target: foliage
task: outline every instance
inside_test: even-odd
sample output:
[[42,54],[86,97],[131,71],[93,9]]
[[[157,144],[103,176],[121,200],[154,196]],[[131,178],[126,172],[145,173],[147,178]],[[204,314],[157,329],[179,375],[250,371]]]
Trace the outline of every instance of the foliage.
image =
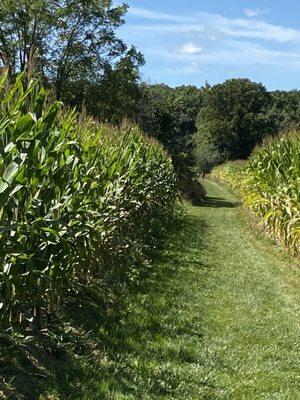
[[285,130],[285,131],[290,130],[293,128],[298,128],[300,121],[300,91],[296,90],[291,91],[275,91],[270,93],[272,97],[272,103],[271,107],[269,111],[270,117],[274,122],[275,126],[277,132]]
[[[102,119],[111,121],[120,120],[119,114],[122,113],[122,117],[132,116],[132,109],[129,102],[137,102],[137,97],[139,74],[139,68],[144,62],[143,56],[133,47],[128,49],[127,45],[116,36],[116,30],[125,23],[124,18],[128,7],[124,4],[113,6],[112,0],[87,0],[83,1],[65,0],[23,0],[16,2],[12,0],[2,0],[0,6],[0,60],[3,66],[8,69],[12,80],[16,72],[27,70],[28,77],[40,75],[45,85],[50,85],[58,99],[72,105],[76,105],[80,109],[85,105],[90,113]],[[101,108],[106,110],[100,113]]]
[[34,73],[43,71],[45,59],[45,55],[48,51],[49,39],[52,34],[51,27],[57,16],[57,1],[33,0],[34,1],[23,0],[16,2],[12,0],[2,0],[0,6],[0,18],[1,22],[0,37],[0,54],[2,66],[8,70],[11,77],[18,71],[24,71],[27,66],[29,76]]
[[105,77],[98,82],[91,82],[82,79],[73,83],[65,92],[63,97],[66,103],[76,107],[79,111],[84,107],[89,114],[101,121],[120,124],[124,119],[133,121],[136,117],[139,108],[139,104],[141,97],[139,66],[143,64],[144,60],[140,53],[133,48],[128,51],[114,66],[106,66]]
[[249,181],[248,185],[251,190],[246,199],[247,203],[255,213],[261,217],[273,235],[293,254],[300,254],[300,139],[299,132],[295,131],[286,136],[275,139],[265,143],[264,147],[257,150],[251,158],[249,166]]
[[150,135],[158,139],[164,146],[172,157],[176,171],[180,175],[190,175],[194,166],[193,147],[194,149],[193,136],[196,130],[195,122],[197,114],[202,102],[202,90],[192,86],[183,86],[175,88],[168,87],[167,85],[148,85],[144,84],[141,88],[142,94],[137,120],[142,129]]
[[[271,97],[263,86],[246,79],[231,79],[221,84],[206,88],[203,97],[203,104],[201,109],[197,118],[198,124],[198,130],[196,135],[197,151],[197,156],[201,165],[210,164],[215,164],[222,161],[247,158],[257,143],[259,143],[266,134],[273,132],[273,126],[272,122],[266,113],[271,101]],[[202,152],[204,148],[204,157]]]
[[6,91],[6,77],[1,79],[0,128],[0,217],[1,235],[0,272],[1,284],[0,288],[1,326],[5,327],[18,323],[25,326],[39,327],[43,317],[60,303],[60,294],[71,288],[72,282],[87,284],[94,277],[102,278],[104,289],[110,280],[117,285],[125,279],[134,279],[135,260],[141,260],[147,246],[151,246],[151,238],[159,232],[172,214],[176,195],[176,182],[171,161],[155,141],[145,139],[137,128],[124,126],[118,129],[97,125],[91,121],[78,120],[74,112],[67,114],[61,113],[61,103],[46,105],[45,91],[37,88],[37,83],[32,81],[24,88],[23,76],[19,76],[15,84]]
[[300,255],[300,142],[300,138],[298,130],[287,135],[265,141],[263,146],[257,149],[251,157],[247,168],[242,165],[234,163],[226,164],[218,167],[213,170],[213,175],[229,183],[235,189],[239,191],[245,204],[261,219],[263,224],[268,230],[292,255]]

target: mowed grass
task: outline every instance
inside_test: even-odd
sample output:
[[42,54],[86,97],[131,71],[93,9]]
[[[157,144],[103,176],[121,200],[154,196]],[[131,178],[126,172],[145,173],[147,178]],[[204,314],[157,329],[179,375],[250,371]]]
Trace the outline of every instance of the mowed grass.
[[300,288],[299,265],[285,256],[277,246],[259,234],[255,228],[248,226],[246,216],[233,195],[215,183],[207,180],[205,184],[209,197],[205,203],[197,207],[187,206],[187,214],[182,224],[170,238],[168,247],[157,262],[154,274],[146,282],[139,294],[135,295],[128,304],[127,316],[121,323],[120,336],[110,333],[111,375],[109,380],[102,381],[103,399],[180,399],[189,400],[293,399],[300,399]]

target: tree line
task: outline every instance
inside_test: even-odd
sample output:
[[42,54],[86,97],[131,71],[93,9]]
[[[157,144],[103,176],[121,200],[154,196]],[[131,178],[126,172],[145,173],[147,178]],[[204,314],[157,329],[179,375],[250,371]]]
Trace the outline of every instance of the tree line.
[[208,171],[212,166],[227,160],[247,158],[255,146],[267,135],[274,135],[280,130],[299,124],[300,106],[300,92],[296,90],[288,92],[280,91],[268,92],[262,84],[245,79],[232,79],[214,86],[207,84],[200,88],[192,86],[169,87],[163,84],[152,85],[142,81],[140,75],[140,68],[145,62],[144,56],[135,47],[131,47],[118,37],[118,28],[124,24],[128,7],[125,3],[114,7],[113,0],[30,0],[2,0],[0,6],[0,62],[12,81],[18,72],[26,70],[27,78],[38,77],[51,92],[53,97],[78,110],[84,110],[98,120],[118,124],[127,119],[138,123],[145,133],[161,142],[172,157],[175,168],[179,177],[193,177],[197,171]]
[[260,83],[253,82],[248,79],[230,79],[223,83],[212,86],[208,84],[200,88],[193,86],[182,86],[171,88],[163,84],[159,85],[141,85],[142,97],[139,104],[138,122],[145,131],[156,137],[169,150],[178,173],[191,175],[197,172],[208,172],[213,166],[228,160],[245,159],[249,157],[254,148],[267,136],[275,136],[281,131],[296,128],[300,122],[300,91],[278,91],[270,92]]

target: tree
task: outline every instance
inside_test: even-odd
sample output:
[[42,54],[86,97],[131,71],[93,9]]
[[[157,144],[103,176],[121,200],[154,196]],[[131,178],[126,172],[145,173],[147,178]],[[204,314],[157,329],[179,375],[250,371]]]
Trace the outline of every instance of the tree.
[[57,98],[61,98],[64,90],[67,87],[83,78],[91,82],[98,82],[103,76],[107,68],[126,53],[127,47],[123,41],[116,37],[115,31],[125,22],[123,18],[127,10],[127,5],[124,4],[117,7],[112,7],[112,1],[108,0],[59,0],[60,5],[57,11],[57,22],[53,24],[55,29],[51,36],[53,44],[47,56],[46,67],[46,72],[50,79],[55,83]]
[[77,81],[73,82],[71,86],[66,86],[64,91],[63,98],[72,106],[76,106],[79,110],[83,105],[88,113],[100,120],[119,124],[124,118],[134,120],[138,110],[138,106],[141,95],[140,83],[139,68],[144,62],[144,57],[134,48],[130,48],[126,53],[115,65],[108,65],[102,78],[97,82],[87,80],[82,78]]
[[202,101],[202,90],[192,86],[184,86],[173,88],[163,84],[155,85],[151,85],[143,84],[141,88],[141,96],[139,111],[137,117],[137,121],[144,131],[158,139],[165,147],[172,157],[176,169],[179,175],[188,175],[193,172],[194,162],[193,149],[194,145],[193,140],[193,135],[196,130],[196,117]]
[[296,90],[290,91],[275,91],[270,93],[272,97],[272,105],[269,112],[270,117],[274,122],[277,131],[284,130],[288,130],[294,128],[299,128],[300,122],[300,91]]
[[51,28],[56,18],[57,6],[56,1],[52,0],[47,1],[43,0],[22,0],[17,2],[13,0],[2,0],[0,4],[0,59],[3,67],[8,70],[11,78],[17,71],[22,71],[27,67],[29,75],[35,72],[43,70],[43,62],[41,61],[49,49],[49,39],[52,32]]
[[267,114],[269,108],[272,102],[272,98],[263,85],[252,82],[247,79],[232,79],[212,87],[205,88],[203,99],[203,105],[197,118],[198,131],[196,135],[197,147],[197,157],[202,158],[203,150],[207,153],[206,157],[208,162],[210,155],[212,158],[211,162],[219,162],[229,159],[243,159],[248,157],[255,146],[266,135],[274,131],[274,124],[271,119]]
[[3,67],[9,70],[12,77],[17,71],[22,71],[26,68],[29,75],[38,74],[43,78],[44,82],[54,86],[57,98],[66,100],[66,95],[72,96],[78,87],[78,83],[88,83],[91,87],[97,85],[112,74],[114,79],[125,69],[124,64],[129,63],[136,74],[143,61],[142,55],[134,49],[128,49],[125,43],[116,36],[116,29],[125,23],[124,19],[128,6],[124,4],[113,7],[113,0],[21,0],[17,2],[13,0],[2,0],[0,4],[0,59]]

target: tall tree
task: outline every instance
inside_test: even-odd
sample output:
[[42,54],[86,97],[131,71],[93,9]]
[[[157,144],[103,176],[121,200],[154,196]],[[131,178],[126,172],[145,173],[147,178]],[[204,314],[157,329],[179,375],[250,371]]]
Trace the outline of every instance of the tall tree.
[[88,113],[101,120],[116,123],[121,122],[124,118],[134,120],[138,110],[141,94],[140,83],[139,68],[144,62],[144,57],[135,48],[131,48],[113,65],[106,65],[105,72],[103,78],[97,81],[86,79],[82,77],[75,81],[69,86],[65,85],[65,89],[62,97],[69,102],[72,106],[76,106],[79,110],[83,105]]
[[275,91],[270,93],[273,100],[271,108],[269,112],[270,114],[270,118],[274,121],[277,131],[284,130],[288,130],[294,128],[299,128],[300,122],[300,90],[293,90],[291,91]]
[[173,88],[163,84],[157,85],[151,85],[143,84],[141,88],[142,97],[140,101],[140,106],[137,120],[143,130],[152,136],[156,137],[165,147],[172,157],[176,169],[179,175],[186,175],[191,174],[194,166],[193,149],[193,135],[196,130],[196,117],[202,101],[202,90],[192,86],[184,86]]
[[46,1],[44,0],[22,0],[17,2],[13,0],[2,0],[0,4],[0,59],[3,67],[7,69],[12,77],[17,71],[22,71],[27,67],[29,74],[43,70],[41,61],[49,49],[49,39],[54,28],[54,20],[56,22],[57,2],[53,0]]
[[80,81],[87,81],[94,84],[99,82],[112,67],[124,57],[127,61],[130,56],[136,57],[137,53],[134,49],[130,52],[124,42],[116,36],[116,30],[125,22],[124,17],[128,8],[125,3],[114,7],[112,0],[18,0],[2,0],[0,4],[0,59],[3,66],[9,70],[11,75],[26,68],[29,74],[40,74],[45,81],[54,85],[57,98],[61,98],[65,90],[69,90]]
[[60,5],[57,11],[57,20],[54,35],[52,34],[53,45],[51,46],[51,50],[47,55],[47,73],[51,80],[55,81],[57,97],[60,98],[65,86],[78,81],[83,77],[91,82],[95,82],[102,78],[107,67],[126,52],[127,47],[123,41],[116,37],[116,29],[125,23],[124,16],[127,10],[127,5],[112,7],[112,1],[108,0],[59,0]]
[[228,159],[236,159],[248,157],[256,144],[259,143],[264,136],[274,131],[274,124],[268,114],[272,99],[264,86],[246,79],[232,79],[220,84],[206,89],[203,98],[203,104],[198,116],[198,130],[196,136],[198,157],[202,157],[204,152],[206,152],[206,157],[211,157],[219,162]]

